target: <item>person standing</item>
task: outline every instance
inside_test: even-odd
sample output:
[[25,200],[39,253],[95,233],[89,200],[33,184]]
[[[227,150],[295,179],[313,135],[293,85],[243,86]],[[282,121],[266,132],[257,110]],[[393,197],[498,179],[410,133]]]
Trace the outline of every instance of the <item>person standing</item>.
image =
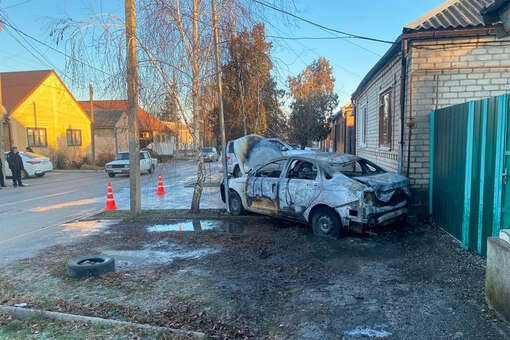
[[0,187],[6,187],[5,183],[4,182],[3,169],[3,165],[1,161],[1,158],[0,161]]
[[12,147],[11,151],[8,153],[7,157],[7,161],[10,169],[11,169],[13,181],[13,186],[16,187],[18,186],[23,187],[24,185],[22,184],[21,175],[22,170],[24,170],[23,162],[18,150],[17,147]]

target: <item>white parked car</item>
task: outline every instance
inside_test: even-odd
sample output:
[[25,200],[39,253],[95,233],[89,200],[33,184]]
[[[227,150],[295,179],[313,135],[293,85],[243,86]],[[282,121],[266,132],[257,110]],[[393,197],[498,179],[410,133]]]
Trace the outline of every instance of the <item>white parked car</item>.
[[[44,174],[53,170],[53,165],[48,157],[43,156],[35,153],[29,152],[19,152],[23,162],[24,169],[22,172],[22,178],[33,177],[40,177],[44,176]],[[12,177],[12,173],[9,167],[6,159],[8,152],[5,152],[4,155],[5,164],[4,168],[6,177]]]
[[[116,174],[129,174],[129,152],[119,152],[115,161],[110,162],[105,165],[105,170],[110,177],[115,177]],[[159,161],[155,158],[151,157],[148,151],[140,151],[140,173],[145,173],[152,174],[155,170]]]

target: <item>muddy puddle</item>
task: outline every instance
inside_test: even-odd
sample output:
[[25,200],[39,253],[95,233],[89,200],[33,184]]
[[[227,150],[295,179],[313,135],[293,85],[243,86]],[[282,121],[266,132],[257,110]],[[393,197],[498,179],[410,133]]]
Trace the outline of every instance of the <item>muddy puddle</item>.
[[115,259],[116,270],[125,270],[146,267],[164,265],[172,263],[175,259],[199,259],[208,255],[217,253],[221,250],[211,248],[185,249],[176,244],[164,241],[154,243],[146,244],[143,249],[137,250],[105,250],[101,252],[106,255],[111,256]]
[[91,235],[100,231],[102,231],[105,233],[110,233],[106,229],[111,226],[119,223],[122,220],[116,219],[110,219],[106,220],[88,220],[69,222],[60,226],[63,228],[60,232],[65,235],[69,237],[74,238],[82,237]]
[[195,219],[189,220],[177,221],[165,224],[157,224],[147,227],[147,232],[154,232],[158,233],[163,232],[172,232],[176,231],[185,232],[199,232],[209,230],[221,233],[234,234],[243,234],[247,232],[246,226],[240,223],[222,220],[204,220]]

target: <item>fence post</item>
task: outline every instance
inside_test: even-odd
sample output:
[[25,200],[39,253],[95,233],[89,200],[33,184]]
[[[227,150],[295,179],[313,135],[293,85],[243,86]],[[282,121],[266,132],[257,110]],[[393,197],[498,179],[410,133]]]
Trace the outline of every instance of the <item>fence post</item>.
[[495,162],[494,191],[493,218],[492,236],[498,236],[499,230],[500,230],[502,201],[502,173],[504,157],[507,111],[507,95],[502,95],[498,97],[498,107],[497,112],[498,116],[497,121],[497,128]]
[[479,201],[478,223],[477,238],[477,252],[482,255],[482,241],[484,201],[485,172],[485,159],[486,145],[487,125],[488,105],[489,99],[485,99],[481,102],[483,103],[482,110],[482,122],[481,141],[480,156],[481,154],[480,165],[480,178]]
[[432,216],[433,212],[433,196],[434,166],[434,154],[435,150],[434,146],[435,136],[435,112],[431,112],[430,115],[430,151],[429,174],[429,215]]
[[464,207],[463,219],[462,228],[462,248],[467,249],[469,245],[469,236],[470,216],[471,194],[472,172],[473,154],[474,120],[475,102],[469,102],[466,139],[466,159],[465,172]]

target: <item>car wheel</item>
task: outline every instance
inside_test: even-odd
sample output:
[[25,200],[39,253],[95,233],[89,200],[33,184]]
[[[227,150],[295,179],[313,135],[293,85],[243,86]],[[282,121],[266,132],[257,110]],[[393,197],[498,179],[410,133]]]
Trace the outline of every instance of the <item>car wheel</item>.
[[46,174],[44,173],[40,173],[36,174],[36,177],[42,177]]
[[243,205],[242,206],[242,201],[239,195],[235,191],[231,190],[230,191],[229,200],[230,206],[230,211],[231,215],[235,216],[239,216],[244,214],[245,211]]
[[342,225],[337,214],[333,210],[325,207],[321,207],[314,211],[311,219],[313,231],[316,235],[328,237],[336,239],[342,236]]
[[236,165],[233,172],[233,177],[237,178],[242,176],[241,175],[240,169],[238,165]]
[[108,175],[108,176],[112,178],[115,177],[115,173],[113,173],[109,172]]
[[97,255],[87,256],[74,259],[70,260],[67,264],[67,272],[70,277],[77,278],[89,277],[94,276],[98,276],[115,270],[115,262],[113,258],[105,256]]

